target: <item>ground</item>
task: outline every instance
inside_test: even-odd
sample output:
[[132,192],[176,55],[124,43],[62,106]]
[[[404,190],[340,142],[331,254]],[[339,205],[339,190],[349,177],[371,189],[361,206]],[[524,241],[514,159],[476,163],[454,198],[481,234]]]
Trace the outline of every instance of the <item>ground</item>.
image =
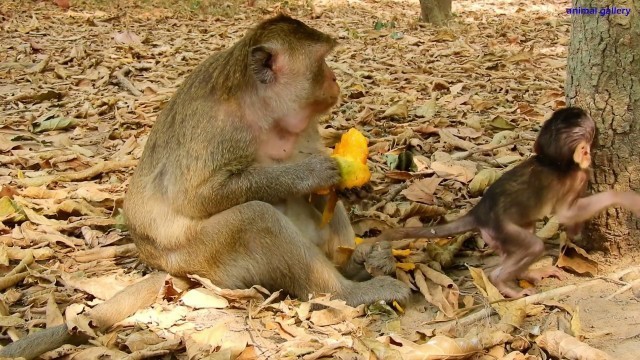
[[[529,155],[539,124],[556,108],[563,106],[569,23],[565,1],[453,1],[454,16],[448,26],[439,28],[419,23],[419,1],[280,2],[260,1],[215,3],[208,1],[72,1],[41,1],[4,1],[0,6],[0,188],[0,263],[3,269],[0,323],[4,345],[40,328],[72,323],[83,306],[92,307],[139,278],[146,268],[138,262],[119,211],[128,182],[155,118],[182,80],[206,56],[234,42],[259,20],[283,11],[338,38],[340,45],[329,59],[344,93],[341,103],[323,122],[322,132],[328,146],[333,146],[343,131],[355,126],[369,138],[372,181],[366,188],[345,195],[357,234],[367,237],[373,229],[449,219],[470,208],[501,170]],[[640,349],[640,291],[637,286],[608,299],[615,292],[640,277],[635,253],[622,255],[565,253],[561,258],[571,273],[566,280],[545,279],[538,288],[542,295],[534,305],[516,301],[492,303],[499,316],[489,317],[490,302],[497,299],[477,268],[490,268],[498,261],[472,233],[451,241],[398,243],[398,276],[420,288],[404,311],[385,305],[354,309],[324,298],[314,300],[326,309],[311,311],[308,304],[293,300],[279,302],[260,292],[227,291],[207,283],[176,300],[169,290],[164,297],[85,346],[67,346],[43,358],[147,358],[199,358],[211,352],[210,359],[250,358],[359,359],[426,358],[426,353],[490,359],[528,347],[532,359],[543,358],[533,340],[544,331],[560,329],[617,359],[635,359]],[[549,244],[547,264],[556,259],[561,236],[550,220],[539,233]],[[435,335],[464,338],[462,349],[431,345],[408,350]],[[396,168],[409,150],[413,155],[410,168]],[[485,315],[472,319],[466,316],[479,309]],[[611,278],[627,268],[634,272]],[[525,359],[519,352],[510,359]]]

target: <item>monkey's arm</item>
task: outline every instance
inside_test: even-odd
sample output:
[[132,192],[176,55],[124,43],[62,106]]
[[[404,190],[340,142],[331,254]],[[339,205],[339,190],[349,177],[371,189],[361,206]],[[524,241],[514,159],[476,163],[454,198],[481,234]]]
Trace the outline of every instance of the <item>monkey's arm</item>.
[[251,201],[261,201],[273,204],[292,196],[309,194],[318,189],[330,187],[340,182],[340,174],[335,160],[326,155],[314,155],[300,161],[292,163],[286,163],[264,166],[258,164],[250,166],[240,171],[231,171],[227,170],[217,171],[199,187],[190,187],[189,196],[171,201],[181,213],[198,216],[215,214],[235,206]]
[[573,205],[559,212],[557,216],[559,222],[566,225],[571,225],[584,222],[611,206],[621,206],[633,212],[636,216],[640,216],[640,194],[633,192],[628,192],[606,191],[582,198],[578,199]]

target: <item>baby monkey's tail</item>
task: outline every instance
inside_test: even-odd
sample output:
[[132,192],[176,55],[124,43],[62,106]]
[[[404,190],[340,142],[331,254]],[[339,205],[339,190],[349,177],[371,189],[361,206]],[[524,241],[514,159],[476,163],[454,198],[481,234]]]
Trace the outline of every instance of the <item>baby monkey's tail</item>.
[[470,231],[477,228],[476,221],[472,215],[468,214],[449,223],[438,225],[431,227],[417,227],[397,228],[385,230],[378,237],[365,241],[368,242],[391,241],[413,238],[439,238],[446,237]]

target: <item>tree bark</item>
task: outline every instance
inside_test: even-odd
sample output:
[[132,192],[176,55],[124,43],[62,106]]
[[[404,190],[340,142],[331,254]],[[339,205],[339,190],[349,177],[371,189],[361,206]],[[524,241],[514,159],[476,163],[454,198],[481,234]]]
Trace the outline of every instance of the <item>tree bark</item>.
[[451,10],[452,4],[451,0],[420,0],[421,10],[421,20],[438,26],[443,25],[451,18]]
[[[596,8],[598,13],[594,15],[571,15],[572,25],[567,72],[566,95],[568,104],[585,108],[598,126],[598,143],[594,151],[593,174],[590,186],[592,193],[611,189],[640,191],[640,17],[638,13],[640,9],[636,0],[615,1],[617,8],[630,8],[630,15],[600,14],[601,9],[613,6],[611,0],[573,0],[573,7]],[[581,246],[591,249],[605,250],[614,254],[623,254],[629,250],[640,250],[640,220],[632,216],[628,211],[613,207],[591,221],[586,228]]]

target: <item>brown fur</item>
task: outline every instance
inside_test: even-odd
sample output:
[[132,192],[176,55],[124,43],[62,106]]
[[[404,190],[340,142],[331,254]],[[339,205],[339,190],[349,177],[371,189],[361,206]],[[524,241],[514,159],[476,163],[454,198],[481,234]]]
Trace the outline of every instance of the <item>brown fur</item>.
[[[588,183],[591,155],[590,151],[596,135],[595,123],[582,109],[571,107],[556,111],[543,125],[534,146],[535,155],[504,174],[488,188],[482,199],[468,214],[453,222],[429,228],[407,228],[384,231],[375,241],[388,241],[409,238],[423,238],[444,237],[472,230],[479,229],[486,243],[503,255],[503,262],[491,275],[492,280],[500,291],[507,296],[514,297],[531,294],[533,289],[518,291],[507,285],[519,276],[533,282],[540,280],[542,273],[527,272],[528,267],[541,256],[544,250],[544,243],[532,233],[536,221],[545,216],[555,214],[560,222],[568,227],[572,236],[580,231],[583,222],[610,206],[620,205],[632,211],[636,216],[640,216],[640,195],[634,192],[618,192],[610,191],[584,197]],[[548,270],[548,275],[562,275],[556,268]]]
[[286,16],[279,16],[261,23],[230,48],[206,59],[185,81],[160,115],[150,135],[139,165],[132,179],[125,200],[124,208],[130,231],[144,262],[175,275],[197,274],[208,278],[221,287],[243,288],[258,284],[272,290],[282,289],[305,300],[310,293],[332,292],[352,305],[380,300],[403,300],[410,292],[404,284],[389,277],[378,277],[361,283],[346,279],[326,256],[339,263],[342,272],[352,278],[363,278],[362,259],[368,255],[360,248],[351,259],[339,259],[337,246],[353,246],[354,234],[344,208],[339,204],[332,222],[324,229],[319,228],[323,198],[308,203],[309,194],[315,190],[336,185],[340,178],[335,160],[323,153],[317,126],[317,116],[329,110],[338,101],[339,89],[334,75],[323,59],[336,43],[329,36]]

